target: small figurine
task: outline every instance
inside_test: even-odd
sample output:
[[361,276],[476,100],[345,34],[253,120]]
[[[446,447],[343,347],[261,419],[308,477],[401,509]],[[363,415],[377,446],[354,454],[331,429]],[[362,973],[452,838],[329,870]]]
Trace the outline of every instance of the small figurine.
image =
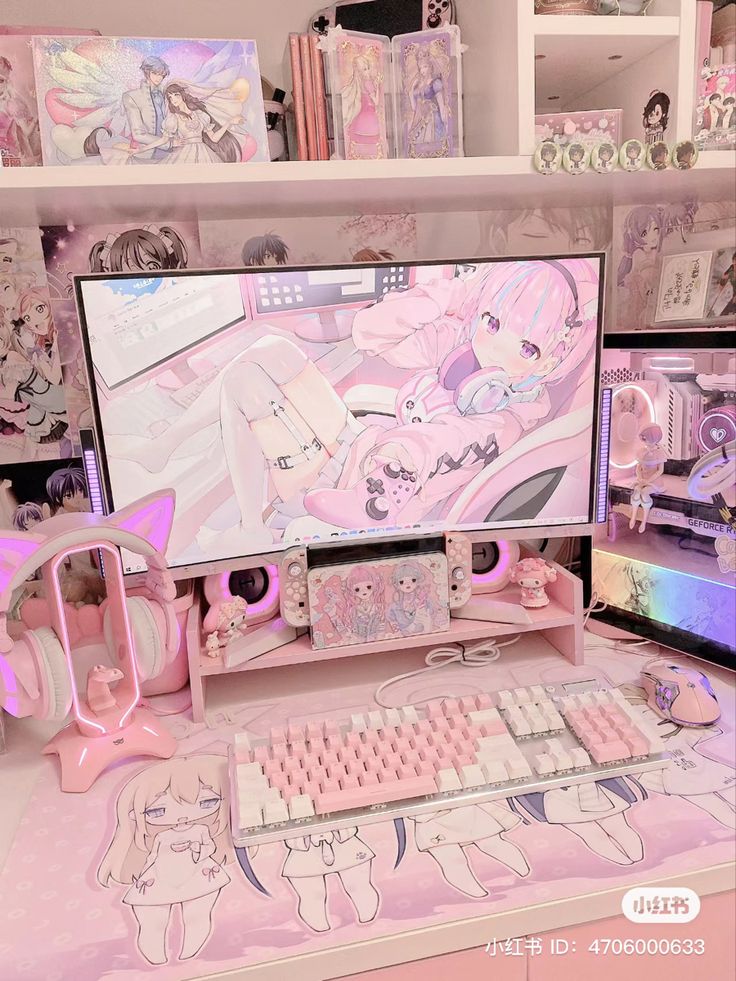
[[117,703],[109,687],[111,683],[122,680],[124,676],[122,671],[116,668],[101,664],[97,664],[90,668],[87,678],[86,697],[89,706],[97,716],[109,709],[116,707]]
[[234,639],[242,635],[247,627],[245,623],[248,605],[246,600],[238,595],[233,598],[220,604],[217,616],[217,625],[215,633],[220,647],[225,647]]
[[556,581],[558,572],[539,557],[528,557],[520,561],[513,566],[510,576],[512,582],[518,583],[521,587],[521,606],[528,608],[540,608],[549,605],[549,598],[546,593],[546,585]]
[[205,651],[208,656],[213,658],[219,656],[220,642],[216,632],[208,635],[206,639]]
[[661,445],[663,432],[658,424],[650,424],[640,430],[639,438],[643,444],[637,453],[637,462],[634,483],[631,494],[631,515],[628,527],[633,530],[636,523],[638,508],[641,507],[642,515],[638,533],[643,533],[646,527],[649,512],[652,506],[652,494],[660,490],[655,481],[663,475],[666,455]]

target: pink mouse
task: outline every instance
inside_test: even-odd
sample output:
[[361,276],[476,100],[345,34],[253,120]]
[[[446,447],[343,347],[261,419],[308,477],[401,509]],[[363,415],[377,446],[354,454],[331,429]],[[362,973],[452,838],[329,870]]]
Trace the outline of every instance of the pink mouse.
[[662,661],[648,666],[642,671],[642,683],[648,695],[648,705],[663,718],[685,727],[703,727],[711,725],[719,719],[721,714],[716,695],[708,678],[698,670],[682,667]]
[[86,695],[88,704],[94,713],[98,715],[103,712],[116,706],[116,701],[110,690],[110,683],[122,680],[124,676],[121,670],[106,665],[98,664],[89,669],[87,678]]
[[521,586],[521,606],[528,608],[540,608],[549,604],[549,598],[546,593],[546,585],[557,580],[557,572],[542,559],[537,557],[529,557],[521,560],[514,565],[510,574],[511,581],[517,583]]

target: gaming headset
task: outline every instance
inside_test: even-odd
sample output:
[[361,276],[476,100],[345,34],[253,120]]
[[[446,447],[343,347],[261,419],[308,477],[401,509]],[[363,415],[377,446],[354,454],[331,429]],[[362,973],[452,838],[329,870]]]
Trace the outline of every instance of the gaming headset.
[[[150,495],[107,517],[88,513],[61,514],[40,523],[31,532],[21,533],[6,531],[0,533],[0,706],[14,716],[56,721],[64,720],[71,707],[73,682],[61,641],[54,626],[44,626],[26,630],[14,641],[7,632],[7,613],[15,591],[40,567],[50,609],[52,593],[56,585],[52,567],[64,556],[101,542],[123,548],[145,557],[149,570],[140,596],[126,596],[126,612],[130,628],[140,682],[157,677],[176,656],[180,642],[180,633],[173,602],[176,596],[176,588],[164,558],[174,513],[175,496],[172,490]],[[103,614],[103,633],[111,664],[117,663],[110,608]],[[60,603],[56,615],[65,617]]]

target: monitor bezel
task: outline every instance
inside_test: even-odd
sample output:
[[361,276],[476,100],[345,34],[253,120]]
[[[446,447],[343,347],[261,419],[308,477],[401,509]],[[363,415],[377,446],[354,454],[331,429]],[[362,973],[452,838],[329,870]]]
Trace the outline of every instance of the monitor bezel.
[[[576,253],[556,253],[540,255],[475,257],[410,260],[394,259],[389,261],[357,263],[353,262],[170,270],[157,271],[155,278],[176,278],[219,275],[259,275],[318,269],[337,270],[360,267],[380,269],[401,266],[409,267],[476,265],[488,263],[583,259],[599,261],[598,299],[594,369],[593,413],[591,429],[591,462],[587,520],[579,523],[554,524],[547,526],[520,526],[501,528],[443,526],[441,530],[461,532],[474,542],[501,540],[523,540],[529,537],[573,537],[591,535],[595,526],[595,506],[600,464],[599,453],[600,436],[601,388],[600,376],[604,329],[606,253],[602,251]],[[106,514],[115,510],[90,343],[82,293],[84,283],[97,280],[120,280],[139,279],[146,275],[144,270],[117,273],[91,273],[73,276],[75,302],[79,321],[93,418],[97,460]],[[279,544],[273,551],[244,556],[169,566],[174,579],[189,579],[279,562],[287,549],[299,543]],[[373,540],[397,535],[394,530],[383,534],[345,531],[345,541],[352,541],[363,534]],[[420,537],[437,533],[439,528],[406,528],[406,537]],[[126,580],[133,585],[144,580],[145,572],[126,573]]]

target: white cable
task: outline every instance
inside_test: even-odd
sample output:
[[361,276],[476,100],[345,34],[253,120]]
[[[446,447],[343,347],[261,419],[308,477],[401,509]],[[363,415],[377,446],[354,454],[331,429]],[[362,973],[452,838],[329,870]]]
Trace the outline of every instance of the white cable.
[[[509,640],[498,642],[490,639],[468,647],[460,643],[434,648],[424,657],[426,666],[394,677],[382,683],[375,691],[374,698],[377,704],[383,708],[388,709],[396,707],[388,704],[381,699],[382,692],[387,688],[401,681],[443,668],[453,664],[460,664],[471,668],[485,666],[499,659],[501,655],[501,649],[517,642],[521,635],[519,634]],[[402,702],[401,704],[420,704],[418,703]]]

